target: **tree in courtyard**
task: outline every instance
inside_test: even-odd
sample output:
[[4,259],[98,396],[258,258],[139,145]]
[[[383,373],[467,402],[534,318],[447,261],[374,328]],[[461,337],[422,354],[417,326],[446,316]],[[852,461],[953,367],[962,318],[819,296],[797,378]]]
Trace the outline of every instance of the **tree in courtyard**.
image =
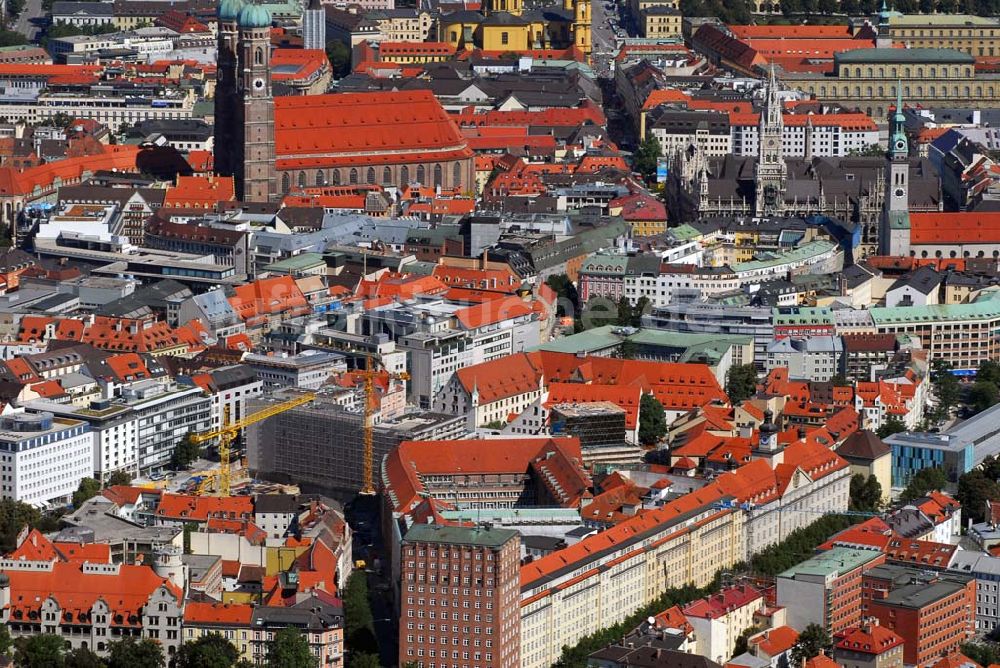
[[732,404],[735,405],[741,403],[755,394],[757,382],[757,371],[753,364],[738,365],[731,366],[726,375],[726,392]]
[[269,668],[316,668],[319,659],[312,654],[306,637],[295,627],[286,627],[277,632],[274,638],[267,644],[267,652],[265,665]]
[[137,639],[133,637],[128,637],[118,641],[109,642],[107,662],[107,668],[162,668],[164,661],[163,646],[158,642],[149,638]]
[[62,668],[65,664],[65,658],[64,654],[65,648],[62,638],[53,634],[39,634],[19,638],[15,643],[15,664],[20,668]]
[[115,470],[110,475],[106,481],[106,486],[110,487],[120,485],[126,486],[131,485],[132,477],[128,472],[121,470]]
[[82,647],[70,651],[65,655],[64,664],[64,668],[105,668],[105,663],[97,654],[88,648]]
[[864,474],[858,473],[853,476],[850,483],[850,509],[865,512],[874,512],[880,507],[882,499],[882,490],[881,485],[876,477],[872,475],[866,477]]
[[216,633],[210,633],[200,637],[195,640],[184,643],[177,652],[174,664],[174,668],[232,668],[239,658],[239,654],[237,648],[220,634]]
[[800,666],[805,661],[831,649],[832,641],[825,628],[819,624],[811,623],[801,633],[791,652],[792,665]]
[[894,434],[905,432],[907,429],[905,424],[895,415],[891,415],[884,420],[882,425],[877,429],[876,434],[879,438],[884,439]]
[[171,456],[170,467],[176,470],[184,469],[201,456],[201,446],[194,441],[189,433],[177,443]]
[[657,167],[657,163],[662,153],[662,149],[660,143],[653,135],[643,139],[633,156],[633,167],[634,171],[642,175],[644,179],[648,181],[655,177]]
[[994,382],[986,380],[977,380],[969,392],[968,403],[970,409],[977,414],[982,412],[990,408],[1000,402],[1000,389]]
[[640,443],[646,446],[656,445],[667,433],[667,427],[664,409],[662,403],[652,394],[643,394],[640,402],[639,421],[639,437]]
[[79,508],[84,502],[100,493],[101,485],[99,481],[93,478],[85,477],[80,482],[77,489],[72,496],[72,503],[75,508]]
[[942,490],[947,484],[947,477],[945,473],[941,468],[935,467],[929,467],[917,471],[911,478],[908,484],[899,497],[902,502],[908,502],[925,496],[928,492]]

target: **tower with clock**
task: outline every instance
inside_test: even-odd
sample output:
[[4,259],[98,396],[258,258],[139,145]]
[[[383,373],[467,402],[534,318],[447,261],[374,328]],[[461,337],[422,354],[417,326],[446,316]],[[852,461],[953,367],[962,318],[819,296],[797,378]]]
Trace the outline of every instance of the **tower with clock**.
[[901,85],[897,83],[897,100],[895,110],[890,119],[890,132],[888,158],[889,177],[885,182],[884,206],[879,233],[879,248],[881,255],[906,256],[910,251],[910,231],[908,186],[909,168],[909,156],[908,143],[904,128],[905,122],[901,92]]
[[277,182],[275,166],[275,141],[274,108],[270,66],[271,52],[270,35],[272,20],[267,8],[257,4],[245,4],[239,12],[237,19],[239,35],[236,80],[237,96],[241,101],[234,135],[238,158],[233,167],[238,199],[250,202],[267,202],[277,195]]
[[755,215],[760,216],[779,215],[784,212],[787,175],[787,168],[783,154],[782,141],[784,127],[781,101],[775,71],[772,63],[766,88],[764,104],[760,116],[758,132],[758,155],[755,170],[756,193],[755,198]]

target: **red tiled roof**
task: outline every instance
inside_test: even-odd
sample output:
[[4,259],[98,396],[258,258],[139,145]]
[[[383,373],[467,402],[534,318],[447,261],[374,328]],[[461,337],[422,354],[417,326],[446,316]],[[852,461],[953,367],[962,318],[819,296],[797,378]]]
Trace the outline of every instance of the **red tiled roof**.
[[213,497],[164,493],[156,510],[156,516],[163,519],[199,522],[207,522],[209,518],[230,519],[249,519],[253,514],[253,500],[247,496]]
[[381,92],[279,97],[275,99],[275,138],[279,169],[284,169],[354,164],[352,158],[365,165],[375,162],[415,162],[427,160],[430,155],[442,160],[471,157],[472,153],[452,120],[429,90],[401,92]]
[[39,620],[41,604],[50,597],[55,598],[66,620],[81,621],[88,617],[95,602],[100,599],[105,601],[111,610],[109,621],[112,627],[140,627],[143,609],[154,591],[163,585],[180,600],[183,595],[169,580],[159,577],[149,566],[120,564],[110,573],[84,573],[82,563],[70,562],[56,562],[50,570],[3,570],[10,580],[10,596],[11,620],[17,621]]
[[977,212],[918,212],[910,215],[911,233],[911,244],[958,244],[965,243],[996,244],[1000,243],[1000,212],[992,211]]
[[766,631],[750,640],[750,644],[756,646],[769,657],[775,657],[793,647],[797,641],[799,636],[798,632],[793,628],[787,625],[774,628]]
[[716,619],[725,615],[735,609],[754,604],[756,602],[764,603],[764,596],[762,592],[750,586],[739,585],[725,589],[704,599],[699,599],[689,604],[682,609],[687,617],[696,617],[710,619]]
[[832,39],[841,40],[850,40],[854,38],[850,31],[850,26],[845,24],[839,25],[804,25],[794,24],[792,25],[728,25],[730,30],[738,39],[751,39],[820,40]]
[[[248,604],[210,603],[188,601],[184,609],[184,624],[200,625],[250,626],[254,606]],[[235,562],[238,566],[240,562]]]
[[871,624],[846,630],[837,636],[835,641],[838,648],[865,654],[879,655],[903,643],[902,638],[893,631],[880,625]]
[[625,414],[626,429],[635,429],[638,421],[639,409],[642,393],[640,388],[632,386],[592,385],[577,383],[552,383],[548,387],[547,407],[565,403],[579,403],[612,402],[624,410]]
[[235,187],[233,177],[217,176],[178,176],[175,186],[168,188],[163,203],[163,208],[185,208],[212,209],[221,201],[235,201]]

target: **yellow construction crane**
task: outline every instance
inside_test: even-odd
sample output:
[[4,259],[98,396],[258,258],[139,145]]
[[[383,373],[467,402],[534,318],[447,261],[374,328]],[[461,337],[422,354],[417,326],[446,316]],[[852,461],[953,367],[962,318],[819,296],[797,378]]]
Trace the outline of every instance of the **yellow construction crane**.
[[[374,426],[372,421],[376,406],[376,401],[374,381],[380,372],[372,364],[373,355],[366,355],[365,369],[361,372],[364,382],[364,435],[363,472],[363,481],[360,495],[374,495],[376,491],[373,481],[373,438]],[[400,380],[407,381],[411,378],[407,372],[395,373],[386,371],[390,380]]]
[[[230,446],[242,429],[266,419],[310,402],[316,398],[315,393],[309,392],[270,406],[250,414],[235,422],[230,422],[230,411],[227,405],[224,410],[223,425],[220,429],[197,433],[192,433],[189,437],[193,443],[201,444],[217,438],[220,461],[220,467],[216,479],[215,492],[221,496],[229,496],[231,491],[230,466]],[[204,482],[199,489],[199,493],[208,486]]]

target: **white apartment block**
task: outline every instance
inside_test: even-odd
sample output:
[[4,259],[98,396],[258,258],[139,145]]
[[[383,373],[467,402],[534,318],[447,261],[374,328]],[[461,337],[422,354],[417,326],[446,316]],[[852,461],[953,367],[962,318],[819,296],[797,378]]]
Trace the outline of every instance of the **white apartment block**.
[[[578,561],[547,572],[534,573],[530,568],[522,573],[521,628],[521,668],[547,668],[557,661],[564,645],[573,645],[582,637],[622,621],[637,608],[653,600],[667,588],[690,583],[701,586],[709,582],[718,570],[743,560],[743,513],[714,508],[714,503],[707,500],[702,505],[692,500],[690,517],[666,520],[617,542],[606,538],[603,548]],[[535,565],[550,564],[544,558]]]
[[820,382],[827,382],[839,373],[843,354],[843,344],[840,336],[812,336],[803,338],[791,337],[784,337],[776,339],[769,343],[766,350],[765,369],[768,373],[775,368],[788,368],[789,378]]
[[[785,114],[782,135],[782,152],[787,157],[818,157],[841,156],[879,144],[879,134],[877,126],[869,117],[863,114],[821,115],[793,115]],[[735,155],[756,157],[759,153],[759,118],[757,114],[730,114],[731,152]]]
[[0,418],[0,461],[2,465],[2,483],[0,487],[0,498],[11,499],[42,507],[51,501],[68,499],[77,488],[81,479],[92,475],[92,435],[87,422],[57,418],[50,413],[16,413]]

